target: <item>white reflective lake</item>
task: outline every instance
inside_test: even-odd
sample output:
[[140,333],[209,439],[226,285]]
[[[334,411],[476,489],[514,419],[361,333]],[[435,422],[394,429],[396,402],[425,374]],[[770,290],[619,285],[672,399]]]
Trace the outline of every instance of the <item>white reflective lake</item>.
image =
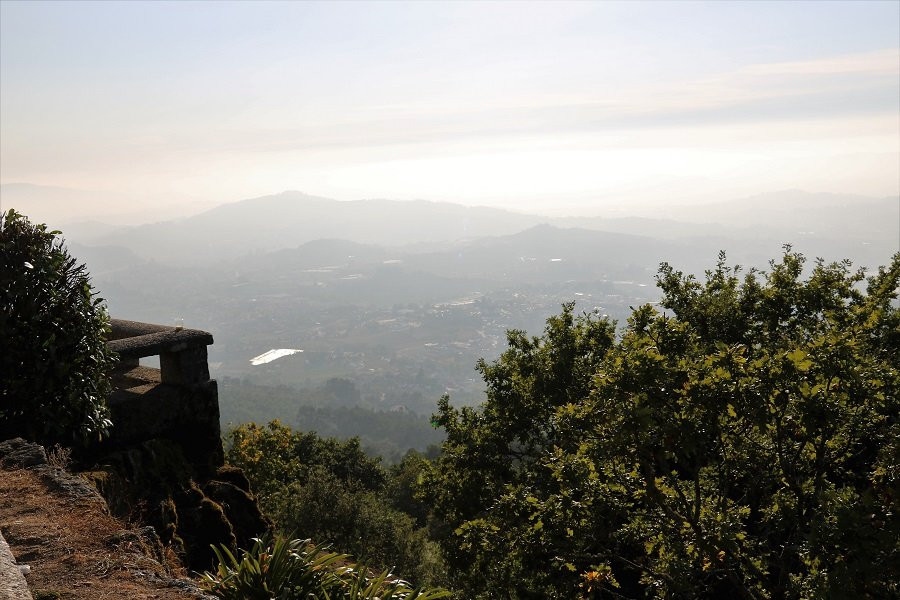
[[254,366],[268,363],[283,357],[302,352],[302,349],[273,349],[251,359],[250,362]]

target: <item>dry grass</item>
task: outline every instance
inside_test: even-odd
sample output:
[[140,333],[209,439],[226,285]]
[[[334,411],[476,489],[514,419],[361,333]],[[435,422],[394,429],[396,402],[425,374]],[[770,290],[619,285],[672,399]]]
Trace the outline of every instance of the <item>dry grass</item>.
[[69,448],[56,444],[52,447],[47,449],[48,464],[51,466],[63,469],[68,469],[70,466],[72,461],[71,456],[72,452],[70,448]]
[[169,577],[164,568],[146,555],[139,544],[126,542],[115,545],[107,542],[109,537],[123,529],[122,523],[104,513],[104,503],[94,498],[75,500],[50,491],[38,475],[29,470],[0,471],[0,528],[18,562],[32,567],[27,579],[35,598],[57,598],[61,600],[109,600],[136,599],[182,600],[196,597],[184,591],[165,586],[162,582]]

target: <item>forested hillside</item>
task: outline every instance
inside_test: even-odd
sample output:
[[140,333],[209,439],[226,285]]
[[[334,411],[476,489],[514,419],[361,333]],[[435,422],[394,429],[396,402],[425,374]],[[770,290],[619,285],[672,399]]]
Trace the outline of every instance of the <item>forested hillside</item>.
[[378,565],[396,565],[400,575],[449,586],[459,598],[722,598],[895,597],[900,591],[900,517],[900,445],[900,303],[900,254],[867,278],[848,263],[815,262],[807,272],[804,257],[789,250],[765,272],[744,272],[721,258],[701,280],[664,264],[658,274],[661,304],[636,307],[620,333],[609,319],[595,313],[577,314],[571,302],[548,321],[541,337],[513,330],[499,359],[477,364],[487,386],[486,399],[476,407],[456,407],[445,395],[434,419],[448,435],[437,454],[427,457],[413,453],[388,470],[364,455],[357,441],[339,442],[296,431],[274,422],[267,426],[245,425],[232,432],[228,457],[248,474],[279,529],[325,539]]

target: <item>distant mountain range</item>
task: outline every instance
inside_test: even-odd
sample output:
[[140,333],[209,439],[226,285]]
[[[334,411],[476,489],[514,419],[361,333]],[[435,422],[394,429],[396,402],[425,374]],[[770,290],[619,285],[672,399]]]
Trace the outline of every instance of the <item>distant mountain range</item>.
[[336,201],[295,192],[284,193],[223,205],[187,219],[145,225],[115,232],[101,238],[103,243],[131,248],[139,254],[162,261],[199,263],[294,247],[318,239],[341,239],[367,244],[390,246],[453,241],[517,232],[541,222],[543,218],[495,209],[419,201],[407,202],[384,200]]
[[[188,217],[130,227],[112,227],[94,222],[74,225],[64,233],[75,243],[98,248],[83,251],[104,270],[148,260],[171,265],[203,265],[304,247],[295,257],[305,253],[304,263],[318,262],[317,253],[327,253],[338,240],[364,245],[352,251],[359,255],[405,255],[408,266],[437,268],[450,274],[496,272],[495,266],[510,256],[523,259],[512,271],[522,276],[538,269],[530,258],[562,259],[542,266],[560,272],[575,268],[619,266],[653,268],[662,260],[698,265],[697,259],[725,248],[734,259],[758,267],[777,254],[782,243],[790,243],[811,257],[820,256],[832,261],[846,256],[863,265],[881,264],[900,247],[900,199],[785,191],[715,204],[682,207],[668,218],[604,217],[553,218],[498,209],[436,202],[376,200],[337,201],[296,192],[287,192],[221,205]],[[32,206],[44,199],[43,211],[60,210],[70,215],[77,195],[66,200],[62,189],[52,193],[22,184],[3,185],[3,207]],[[303,246],[318,240],[333,240],[319,245]]]

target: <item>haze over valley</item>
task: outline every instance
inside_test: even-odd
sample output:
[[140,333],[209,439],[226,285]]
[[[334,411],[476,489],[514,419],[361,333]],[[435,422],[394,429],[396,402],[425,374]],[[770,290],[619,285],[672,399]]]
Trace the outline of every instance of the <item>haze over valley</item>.
[[[763,270],[786,242],[805,254],[830,261],[848,257],[861,267],[883,264],[900,243],[900,200],[788,191],[685,210],[682,219],[631,217],[556,217],[447,203],[370,200],[340,202],[292,191],[223,205],[183,218],[132,226],[70,224],[69,249],[86,263],[97,289],[115,317],[167,323],[183,318],[186,326],[214,332],[216,342],[210,349],[211,373],[219,379],[223,423],[278,419],[293,425],[343,435],[361,435],[372,451],[396,461],[409,444],[423,450],[441,437],[427,422],[438,398],[447,392],[457,403],[479,404],[484,386],[474,367],[478,358],[495,359],[505,347],[507,329],[521,329],[535,335],[564,302],[575,302],[576,310],[609,315],[622,323],[632,308],[659,298],[654,277],[661,261],[692,274],[713,267],[719,250],[727,251],[729,261]],[[372,410],[385,415],[382,434],[374,435],[363,426],[374,418]],[[280,350],[272,360],[250,361],[268,352]],[[353,411],[364,410],[356,427],[351,426]],[[15,195],[6,192],[4,199],[17,209]],[[22,210],[40,211],[40,206],[23,205]]]

